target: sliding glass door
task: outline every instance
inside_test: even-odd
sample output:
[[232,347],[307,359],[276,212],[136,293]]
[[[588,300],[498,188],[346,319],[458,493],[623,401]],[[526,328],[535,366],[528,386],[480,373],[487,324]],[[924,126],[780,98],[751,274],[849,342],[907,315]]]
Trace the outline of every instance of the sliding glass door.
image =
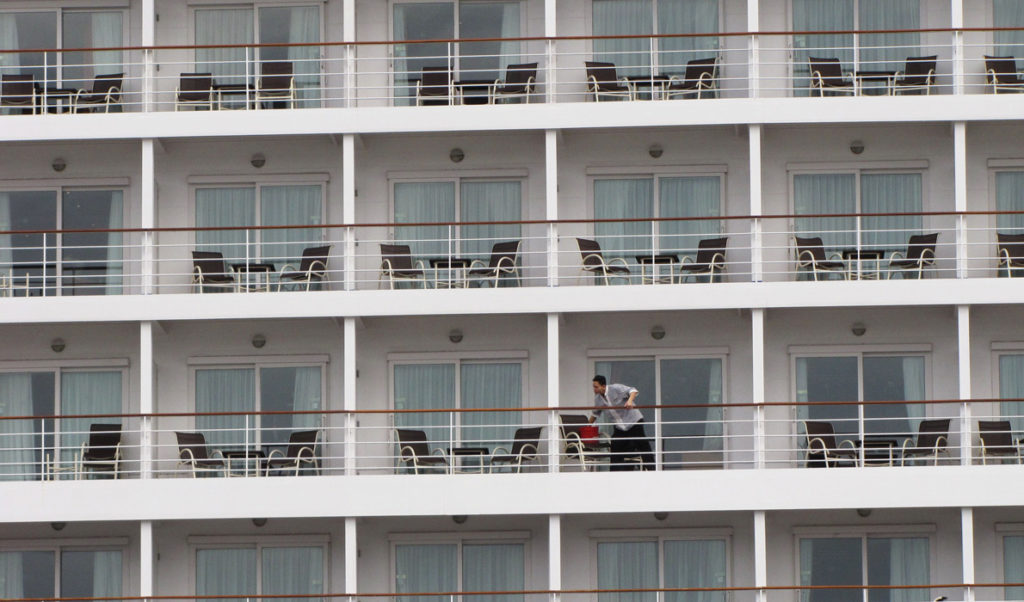
[[[470,592],[486,592],[519,591],[526,589],[525,578],[525,555],[524,544],[517,542],[467,542],[401,543],[394,545],[395,589],[398,602],[449,602],[450,596],[401,595],[408,594],[463,591]],[[523,594],[466,594],[457,597],[468,602],[523,602]]]
[[324,568],[325,548],[321,545],[258,545],[250,547],[199,548],[196,553],[196,595],[202,600],[206,596],[236,596],[256,598],[263,596],[273,596],[283,602],[320,602],[316,595],[325,593]]
[[930,547],[928,537],[888,537],[857,536],[853,537],[802,537],[799,542],[800,586],[926,586],[919,588],[869,589],[866,594],[858,589],[803,589],[800,594],[801,602],[922,602],[932,599],[928,585],[930,581]]
[[115,598],[122,595],[123,575],[121,550],[42,549],[40,550],[6,551],[0,552],[0,595],[4,598],[37,598],[41,599],[68,598]]
[[[649,589],[721,588],[727,586],[727,568],[726,541],[722,539],[666,539],[601,541],[597,545],[598,590]],[[667,602],[725,602],[725,591],[667,591],[661,594],[653,591],[640,592],[607,592],[599,594],[598,600],[602,602],[656,602],[661,599]]]

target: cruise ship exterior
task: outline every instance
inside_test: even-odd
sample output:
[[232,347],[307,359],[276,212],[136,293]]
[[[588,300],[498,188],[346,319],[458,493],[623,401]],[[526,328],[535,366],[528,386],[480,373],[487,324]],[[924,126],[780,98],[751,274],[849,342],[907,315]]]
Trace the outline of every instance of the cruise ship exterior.
[[[0,0],[0,598],[7,600],[166,600],[566,602],[968,602],[1024,599],[1024,287],[1024,62],[1024,1],[999,0]],[[612,412],[594,414],[594,375],[637,389],[645,438],[623,440]]]

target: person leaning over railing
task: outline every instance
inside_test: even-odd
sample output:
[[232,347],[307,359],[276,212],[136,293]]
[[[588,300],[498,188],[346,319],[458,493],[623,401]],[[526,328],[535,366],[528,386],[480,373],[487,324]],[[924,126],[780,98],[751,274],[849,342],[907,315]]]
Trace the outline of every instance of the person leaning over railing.
[[646,435],[641,412],[635,408],[635,400],[639,393],[637,389],[623,384],[608,384],[604,375],[595,375],[593,379],[593,391],[595,395],[595,408],[589,421],[593,423],[601,412],[608,412],[614,420],[614,428],[611,440],[611,471],[631,470],[624,464],[627,457],[639,456],[642,462],[641,466],[643,470],[655,470],[655,462],[650,442]]

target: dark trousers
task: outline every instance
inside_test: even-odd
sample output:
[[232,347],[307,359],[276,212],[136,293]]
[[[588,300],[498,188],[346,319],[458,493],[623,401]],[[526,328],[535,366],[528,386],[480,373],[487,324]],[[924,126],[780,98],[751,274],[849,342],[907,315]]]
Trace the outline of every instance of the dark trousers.
[[[614,428],[610,444],[611,454],[611,471],[617,471],[636,470],[636,464],[631,460],[637,456],[641,457],[643,470],[655,470],[655,461],[650,442],[646,435],[643,420],[641,420],[625,431]],[[630,462],[626,463],[627,458]]]

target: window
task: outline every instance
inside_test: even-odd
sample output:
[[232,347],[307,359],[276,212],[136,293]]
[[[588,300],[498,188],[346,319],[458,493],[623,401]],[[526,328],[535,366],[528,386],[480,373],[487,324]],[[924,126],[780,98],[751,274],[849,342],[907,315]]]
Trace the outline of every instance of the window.
[[524,376],[524,360],[486,360],[455,359],[444,361],[425,360],[421,362],[401,361],[393,363],[393,406],[395,410],[430,410],[463,409],[490,410],[470,412],[412,412],[395,414],[396,428],[411,428],[425,431],[432,448],[485,447],[492,449],[499,446],[509,449],[515,429],[522,425],[521,412],[515,409],[523,406]]
[[[930,581],[929,562],[929,539],[925,537],[862,536],[841,537],[804,537],[799,540],[799,564],[800,586],[885,586],[928,585]],[[801,602],[923,602],[932,598],[927,587],[916,589],[871,589],[864,592],[853,589],[801,590]]]
[[[595,220],[613,220],[617,219],[711,217],[720,216],[723,200],[723,175],[713,175],[610,177],[593,180],[594,216]],[[695,254],[700,239],[721,232],[721,221],[712,219],[651,222],[642,221],[600,222],[595,223],[595,235],[606,257],[622,257],[632,264],[636,264],[636,256],[657,253]]]
[[657,357],[649,358],[595,360],[593,373],[605,375],[610,383],[624,383],[639,390],[637,405],[686,406],[679,407],[642,408],[646,423],[652,424],[662,467],[668,469],[698,464],[721,463],[723,448],[723,371],[724,357]]
[[[727,540],[723,538],[684,539],[678,536],[666,535],[624,540],[599,541],[597,545],[597,563],[598,589],[722,588],[727,586]],[[726,602],[726,591],[668,591],[659,596],[657,592],[620,592],[599,594],[599,602],[655,602],[659,600],[666,602]]]
[[[322,224],[323,206],[323,186],[318,184],[245,184],[232,186],[200,187],[195,190],[196,228],[233,228],[255,226],[308,226]],[[228,262],[256,262],[273,263],[278,269],[285,264],[296,265],[300,260],[303,249],[321,242],[322,234],[319,228],[256,230],[234,229],[198,231],[196,235],[197,250],[221,252]]]
[[[1018,0],[992,0],[993,12],[993,26],[1000,28],[1017,28],[1024,27],[1024,5]],[[1021,54],[1024,43],[1024,31],[1016,30],[1002,30],[994,32],[995,55],[1002,56],[1017,56]]]
[[[1003,212],[1020,211],[1024,210],[1024,171],[996,171],[995,176],[996,202],[996,211]],[[998,214],[996,226],[998,232],[1009,233],[1024,233],[1024,214]]]
[[401,181],[394,183],[394,220],[396,224],[411,223],[447,223],[453,225],[409,226],[397,225],[394,241],[410,245],[414,258],[423,259],[451,256],[488,260],[494,242],[521,239],[521,226],[517,224],[478,224],[454,225],[456,222],[522,221],[522,182],[518,180],[491,180],[447,179],[441,180],[413,182]]
[[998,355],[999,381],[999,395],[1004,401],[1000,402],[1000,411],[1002,415],[1011,421],[1013,432],[1019,432],[1024,429],[1024,401],[1018,401],[1024,399],[1024,354],[1014,353]]
[[[903,69],[906,57],[920,55],[920,35],[915,32],[902,33],[854,34],[845,33],[799,34],[794,36],[794,85],[798,94],[806,95],[809,75],[808,56],[839,58],[845,72],[860,70],[892,70]],[[793,31],[827,31],[844,32],[852,30],[911,30],[920,28],[920,0],[793,0]]]
[[[194,370],[196,414],[213,414],[196,416],[196,429],[203,432],[209,445],[225,448],[262,448],[268,456],[273,449],[285,450],[292,431],[316,429],[321,426],[321,416],[318,412],[323,409],[323,364],[302,364],[261,365],[240,364],[211,367],[198,367]],[[265,414],[259,412],[281,412]]]
[[123,573],[122,568],[122,551],[114,549],[85,549],[77,547],[60,548],[41,548],[0,552],[0,598],[36,598],[43,599],[66,598],[116,598],[122,594]]
[[[926,388],[925,356],[917,354],[884,354],[837,353],[828,355],[796,357],[796,402],[918,401],[927,399]],[[887,435],[899,438],[912,436],[918,432],[918,425],[925,416],[925,405],[910,403],[860,405],[852,404],[798,406],[798,420],[823,420],[832,422],[839,440],[848,439],[862,440],[865,436]]]
[[519,1],[476,1],[457,0],[437,2],[402,2],[394,4],[393,19],[393,41],[468,39],[488,38],[494,41],[480,42],[398,44],[394,45],[394,74],[397,104],[408,104],[415,95],[415,85],[424,67],[447,67],[457,73],[459,80],[476,80],[492,82],[503,75],[507,65],[520,62],[520,41],[512,39],[521,36],[521,7]]
[[312,545],[297,542],[276,544],[258,543],[230,545],[208,544],[196,550],[196,595],[200,600],[205,596],[283,596],[275,599],[285,602],[317,602],[322,599],[309,596],[325,592],[324,578],[325,570],[326,546],[322,544]]
[[[394,544],[395,593],[402,594],[462,591],[482,592],[487,591],[521,591],[525,589],[525,542],[520,540],[474,539],[455,541],[440,541],[432,543],[399,542]],[[523,602],[523,594],[488,594],[459,596],[467,602]],[[395,598],[400,602],[448,602],[449,596],[399,596]]]
[[[26,295],[77,295],[118,294],[123,292],[123,234],[119,232],[84,232],[51,234],[0,234],[0,270],[10,271],[18,290],[24,290]],[[86,189],[55,188],[34,190],[0,191],[0,231],[18,231],[70,229],[122,229],[124,216],[123,189]]]
[[[593,35],[598,36],[713,33],[719,32],[719,0],[593,0]],[[594,40],[594,60],[616,63],[619,75],[642,75],[650,73],[669,75],[683,75],[687,61],[715,57],[719,47],[718,37],[705,37],[604,39]]]
[[[922,209],[922,173],[866,172],[853,171],[845,173],[805,173],[793,175],[794,214],[801,215],[876,213],[920,213]],[[853,248],[879,249],[884,251],[905,250],[910,234],[921,234],[924,219],[919,215],[869,216],[861,217],[843,215],[835,217],[797,217],[795,223],[797,234],[807,236],[821,236],[827,254]]]
[[0,416],[25,418],[14,420],[0,420],[0,472],[4,480],[37,480],[46,474],[47,465],[71,464],[76,460],[82,444],[87,440],[90,424],[117,422],[118,418],[51,418],[63,415],[121,414],[123,410],[124,369],[63,369],[0,373]]
[[264,62],[291,61],[297,92],[295,107],[320,107],[320,48],[321,24],[320,6],[316,5],[302,6],[254,6],[250,4],[223,8],[195,8],[195,45],[276,44],[315,44],[307,46],[289,46],[250,48],[202,48],[196,50],[196,71],[212,73],[217,84],[234,84],[253,83],[259,71],[258,65]]
[[[1024,535],[1019,534],[1007,535],[1002,538],[1003,552],[1003,583],[1024,583]],[[1024,599],[1024,587],[1018,586],[1005,587],[1004,600],[1017,600]]]

